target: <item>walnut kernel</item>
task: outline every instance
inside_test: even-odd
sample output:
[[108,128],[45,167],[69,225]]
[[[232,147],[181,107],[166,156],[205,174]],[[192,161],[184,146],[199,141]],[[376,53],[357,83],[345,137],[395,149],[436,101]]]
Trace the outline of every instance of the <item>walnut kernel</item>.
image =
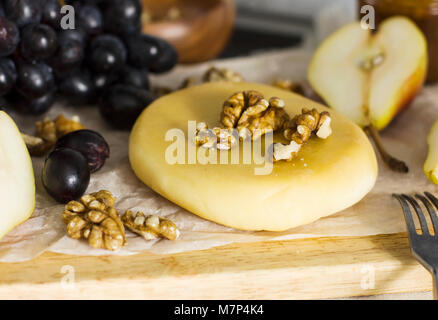
[[127,210],[122,217],[122,221],[127,228],[133,232],[141,236],[147,240],[153,240],[162,237],[166,238],[170,240],[175,240],[180,236],[180,232],[176,226],[173,222],[167,219],[160,217],[156,215],[152,215],[146,216],[143,212],[138,212],[134,215],[131,210]]
[[74,239],[87,239],[90,245],[95,248],[101,248],[109,250],[116,250],[121,248],[126,242],[124,226],[114,206],[116,199],[109,191],[101,190],[101,191],[84,196],[78,201],[70,201],[65,207],[62,217],[63,221],[67,224],[67,232],[68,236]]
[[58,139],[64,135],[73,131],[81,130],[86,128],[80,123],[79,117],[75,116],[71,119],[67,119],[64,115],[59,115],[53,122],[51,119],[47,118],[41,121],[36,122],[36,137],[32,136],[23,134],[23,138],[28,148],[29,152],[32,156],[42,156],[46,154],[55,144]]
[[238,73],[232,70],[227,68],[222,68],[212,67],[206,71],[202,78],[202,82],[206,83],[207,82],[243,82],[244,80],[242,76]]
[[309,140],[312,134],[316,134],[317,138],[325,139],[329,137],[332,132],[330,124],[331,124],[331,118],[329,112],[318,112],[317,109],[307,110],[309,109],[303,109],[301,114],[296,116],[290,121],[285,123],[284,130],[284,137],[291,142],[289,145],[284,145],[280,143],[274,144],[273,157],[274,155],[274,161],[286,160],[291,161],[301,148],[301,146]]
[[302,95],[305,95],[305,91],[303,85],[300,84],[300,83],[289,80],[275,80],[271,82],[271,85],[281,89],[295,93]]

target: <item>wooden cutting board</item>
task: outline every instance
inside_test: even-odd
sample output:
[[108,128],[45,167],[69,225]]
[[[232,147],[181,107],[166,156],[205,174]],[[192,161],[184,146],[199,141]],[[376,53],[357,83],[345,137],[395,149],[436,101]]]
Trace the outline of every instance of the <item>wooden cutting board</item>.
[[85,257],[46,253],[34,260],[22,263],[0,264],[0,299],[200,299],[318,299],[363,296],[391,293],[428,291],[432,289],[431,277],[425,269],[411,257],[407,233],[360,237],[324,238],[229,245],[202,251],[195,251],[171,255],[156,255],[147,253],[125,257],[114,256],[94,257]]

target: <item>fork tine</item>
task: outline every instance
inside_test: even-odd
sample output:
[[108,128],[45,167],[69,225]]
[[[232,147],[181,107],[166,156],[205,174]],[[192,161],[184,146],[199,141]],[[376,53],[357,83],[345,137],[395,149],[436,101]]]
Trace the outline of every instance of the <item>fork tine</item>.
[[426,192],[424,193],[434,205],[436,209],[437,208],[438,210],[438,200],[434,195],[429,192]]
[[393,194],[393,197],[399,201],[402,207],[402,208],[410,237],[416,236],[417,234],[414,222],[412,216],[411,210],[407,201],[399,194]]
[[431,218],[435,235],[438,235],[438,217],[436,212],[430,202],[427,198],[419,194],[416,194],[416,197],[423,203],[427,210]]
[[422,210],[417,201],[413,198],[404,194],[402,194],[402,197],[406,200],[413,206],[418,217],[420,222],[421,227],[423,234],[426,234],[430,235],[425,217]]

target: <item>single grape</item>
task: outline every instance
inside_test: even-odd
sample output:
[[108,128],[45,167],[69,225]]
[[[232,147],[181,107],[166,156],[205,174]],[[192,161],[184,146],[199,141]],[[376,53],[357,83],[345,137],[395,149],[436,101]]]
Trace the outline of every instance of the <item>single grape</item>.
[[108,144],[104,138],[98,133],[94,131],[90,130],[78,130],[70,133],[60,138],[55,145],[55,149],[62,148],[69,148],[77,151],[81,153],[87,160],[89,167],[91,173],[98,171],[104,164],[106,160],[110,155],[110,149]]
[[59,86],[59,91],[64,97],[68,99],[68,102],[74,105],[83,105],[95,102],[96,98],[96,91],[91,77],[89,73],[85,70],[77,70],[72,72],[69,76],[62,80]]
[[102,32],[103,28],[103,18],[102,14],[100,10],[97,6],[93,5],[88,5],[88,4],[80,7],[77,12],[78,21],[78,25],[82,27],[88,34],[92,35],[96,35]]
[[88,57],[89,65],[94,71],[99,72],[109,72],[116,71],[122,68],[126,61],[127,54],[126,49],[122,41],[118,38],[112,35],[106,35],[108,34],[98,36],[91,42],[89,55]]
[[5,12],[7,17],[11,20],[15,22],[20,28],[28,24],[35,23],[39,23],[41,19],[42,15],[42,8],[41,4],[39,0],[3,0]]
[[140,114],[153,100],[153,99],[149,91],[143,90],[135,87],[118,84],[110,87],[107,90],[100,98],[99,107],[100,112],[107,121],[116,128],[121,129],[130,129]]
[[46,59],[52,56],[56,50],[58,45],[56,32],[49,26],[44,24],[30,24],[23,28],[22,34],[21,45],[20,43],[21,55],[28,61],[36,61]]
[[129,66],[125,66],[121,71],[121,75],[119,81],[122,85],[123,84],[136,87],[141,89],[148,90],[150,89],[149,77],[149,73],[147,69],[142,69],[134,68]]
[[75,5],[88,4],[95,5],[99,5],[99,3],[103,0],[72,0],[74,1],[69,0],[71,1],[66,1],[66,3]]
[[14,86],[17,78],[17,71],[14,63],[11,59],[3,58],[1,59],[0,60],[0,96],[3,95],[7,94]]
[[33,99],[41,97],[45,95],[54,90],[55,85],[53,73],[52,69],[46,64],[41,62],[33,64],[23,62],[19,62],[17,66],[18,72],[17,83],[16,87],[21,93],[29,99]]
[[9,20],[4,17],[0,17],[0,57],[4,57],[12,54],[15,50],[20,40],[20,35],[19,30],[16,24]]
[[104,91],[104,90],[118,81],[119,77],[120,76],[116,73],[98,73],[93,75],[93,82],[96,89],[96,91],[100,92],[100,93]]
[[137,0],[118,0],[109,2],[111,3],[105,6],[104,16],[105,28],[108,32],[123,35],[141,31],[141,20],[142,8],[141,3]]
[[176,50],[171,44],[164,40],[159,39],[159,51],[160,53],[158,59],[154,61],[154,62],[149,68],[151,72],[156,73],[162,73],[170,71],[177,63],[179,58]]
[[54,56],[50,59],[50,63],[56,75],[57,76],[62,78],[67,76],[71,72],[76,69],[80,66],[84,58],[84,51],[83,46],[80,41],[74,40],[64,41],[59,47],[57,51]]
[[159,58],[160,54],[160,48],[161,46],[159,40],[155,37],[148,35],[144,34],[142,35],[132,35],[126,38],[126,44],[128,51],[128,55],[129,63],[136,67],[141,68],[148,68]]
[[58,30],[60,29],[61,15],[61,6],[58,0],[44,0],[44,3],[42,9],[42,23],[44,23],[52,27],[53,29]]
[[69,42],[73,40],[78,41],[83,45],[81,46],[85,47],[87,38],[86,33],[82,28],[78,27],[75,29],[69,29],[60,31],[58,35],[58,41],[60,46],[62,46],[65,42]]
[[24,114],[39,115],[43,114],[49,110],[55,102],[56,98],[55,90],[47,94],[42,96],[43,97],[33,99],[29,99],[24,96],[18,92],[14,92],[10,96],[8,100],[9,104],[13,106],[15,110],[19,112]]
[[72,149],[63,148],[61,149],[56,149],[50,153],[44,164],[42,175],[42,181],[45,188],[49,195],[59,202],[64,203],[80,198],[85,192],[90,182],[90,172],[86,158],[79,152]]

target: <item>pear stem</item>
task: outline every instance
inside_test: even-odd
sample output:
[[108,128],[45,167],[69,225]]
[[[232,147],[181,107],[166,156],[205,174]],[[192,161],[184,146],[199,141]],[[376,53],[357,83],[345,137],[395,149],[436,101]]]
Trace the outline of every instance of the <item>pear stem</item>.
[[365,132],[370,136],[374,143],[382,159],[388,167],[392,170],[396,172],[404,173],[408,173],[409,169],[405,162],[402,161],[395,158],[388,153],[384,147],[382,142],[378,131],[372,124],[364,128]]

